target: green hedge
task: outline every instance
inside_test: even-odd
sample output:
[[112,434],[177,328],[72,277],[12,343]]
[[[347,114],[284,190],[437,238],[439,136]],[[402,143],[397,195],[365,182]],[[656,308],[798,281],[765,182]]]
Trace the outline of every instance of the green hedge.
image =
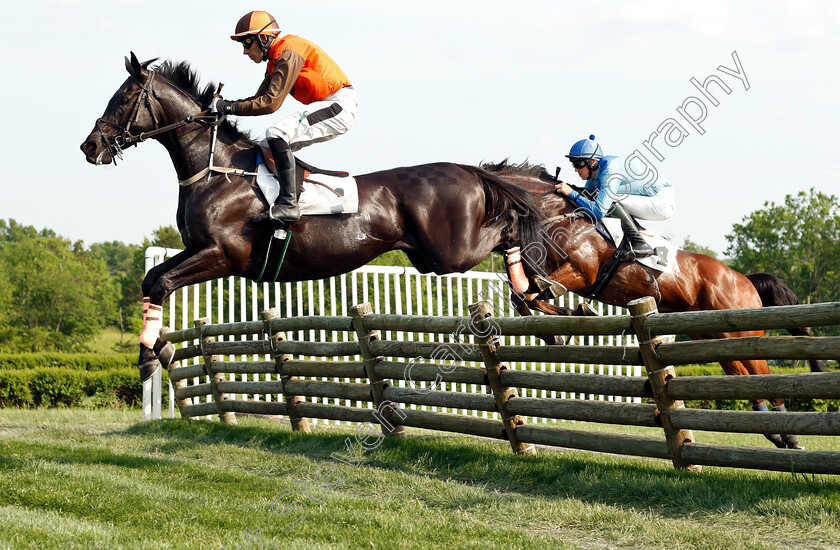
[[10,369],[19,370],[33,369],[45,367],[64,368],[76,370],[97,371],[131,367],[136,365],[138,353],[115,353],[111,354],[93,353],[72,353],[44,352],[42,353],[0,353],[0,370],[6,370]]
[[[142,398],[142,385],[136,367],[127,367],[105,370],[90,371],[74,369],[46,367],[28,369],[12,369],[0,370],[0,407],[52,407],[79,406],[89,408],[132,406],[140,406]],[[164,384],[164,399],[169,385]]]
[[[816,412],[833,412],[840,411],[840,400],[834,399],[788,399],[784,401],[787,411]],[[745,400],[688,400],[684,402],[686,407],[719,410],[752,410],[752,404]],[[717,364],[708,364],[704,365],[688,365],[675,367],[678,376],[701,376],[724,375],[723,369]],[[793,368],[789,367],[771,366],[772,373],[779,374],[805,373],[810,371],[807,367],[799,367]]]
[[[0,407],[44,407],[79,406],[91,408],[129,406],[139,406],[142,399],[142,385],[135,365],[136,354],[110,354],[22,353],[18,354],[0,354]],[[786,400],[787,410],[804,411],[840,411],[840,400],[815,399],[811,400]],[[725,410],[751,410],[751,403],[743,400],[688,400],[686,407]],[[721,367],[717,364],[680,366],[676,368],[678,376],[723,375]],[[775,373],[794,372],[806,372],[806,369],[772,368]],[[164,399],[167,399],[168,384],[163,382]]]
[[[840,411],[840,400],[834,399],[785,399],[785,407],[787,411],[810,412],[835,412]],[[689,408],[720,410],[737,410],[752,411],[752,406],[751,402],[744,400],[687,400],[684,405]]]

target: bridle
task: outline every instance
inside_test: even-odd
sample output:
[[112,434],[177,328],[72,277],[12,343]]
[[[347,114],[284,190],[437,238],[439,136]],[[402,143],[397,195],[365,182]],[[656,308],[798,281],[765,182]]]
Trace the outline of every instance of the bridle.
[[[159,126],[160,122],[151,105],[150,96],[153,96],[151,85],[156,75],[155,71],[148,71],[149,76],[144,84],[136,74],[131,76],[141,84],[141,88],[123,124],[117,124],[100,117],[95,124],[106,151],[110,154],[115,165],[117,156],[121,159],[123,150],[144,141],[149,138],[165,133],[189,124],[196,123],[213,129],[207,167],[187,179],[179,180],[179,186],[188,187],[206,176],[208,181],[214,173],[223,174],[229,182],[231,175],[246,176],[256,176],[257,173],[231,167],[214,166],[214,154],[219,126],[226,118],[224,114],[210,113],[209,109],[186,117],[182,120],[165,126]],[[131,127],[137,120],[144,104],[153,121],[154,129],[136,134],[130,134]],[[116,129],[119,133],[112,138],[106,135],[103,130],[103,124]],[[97,156],[95,164],[100,165],[104,151]],[[222,84],[220,84],[217,93],[221,92]]]
[[[151,106],[150,96],[152,82],[157,74],[153,71],[148,71],[149,76],[144,84],[137,76],[131,75],[141,86],[130,111],[121,124],[114,123],[101,117],[96,120],[95,127],[99,130],[102,143],[116,165],[116,158],[122,159],[122,153],[125,148],[135,146],[149,138],[181,127],[191,123],[197,123],[207,126],[217,126],[225,119],[224,115],[209,114],[209,110],[202,111],[195,115],[190,115],[181,121],[160,127],[158,118]],[[147,132],[142,132],[138,134],[130,134],[131,127],[138,120],[142,104],[146,107],[152,119],[155,128]],[[109,126],[117,130],[118,134],[113,137],[105,135],[103,124]],[[100,165],[104,151],[98,155],[95,164]]]

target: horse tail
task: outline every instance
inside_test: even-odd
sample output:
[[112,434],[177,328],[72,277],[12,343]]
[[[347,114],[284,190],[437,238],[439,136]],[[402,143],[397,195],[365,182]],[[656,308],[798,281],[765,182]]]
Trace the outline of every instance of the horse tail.
[[518,244],[523,248],[530,243],[543,243],[544,235],[541,229],[541,222],[545,217],[530,194],[526,190],[480,168],[466,165],[457,165],[461,168],[475,175],[481,181],[485,195],[485,224],[490,224],[501,217],[508,217],[510,225],[515,229],[515,235],[510,236],[511,241],[510,245]]
[[[801,303],[795,293],[779,277],[766,273],[755,273],[746,276],[756,289],[760,297],[762,303],[762,307],[790,305],[797,305]],[[809,327],[786,328],[786,330],[793,336],[812,336]],[[810,368],[811,372],[826,372],[825,364],[820,360],[809,359]]]

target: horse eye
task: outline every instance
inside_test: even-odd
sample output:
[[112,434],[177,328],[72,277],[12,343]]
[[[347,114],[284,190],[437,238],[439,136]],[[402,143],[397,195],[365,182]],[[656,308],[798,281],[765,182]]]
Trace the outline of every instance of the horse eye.
[[127,105],[129,102],[129,98],[125,96],[121,96],[119,100],[119,103],[122,105]]

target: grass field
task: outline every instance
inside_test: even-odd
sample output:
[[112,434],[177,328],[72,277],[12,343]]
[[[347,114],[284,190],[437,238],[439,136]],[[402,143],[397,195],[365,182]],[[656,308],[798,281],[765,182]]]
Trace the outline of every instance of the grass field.
[[[701,475],[673,470],[668,462],[542,448],[536,457],[513,457],[508,444],[466,437],[412,436],[404,440],[387,440],[373,450],[358,450],[358,466],[338,462],[333,453],[349,458],[344,444],[352,429],[314,426],[312,435],[292,433],[286,423],[242,417],[238,426],[226,426],[214,421],[169,420],[139,423],[139,410],[109,411],[0,409],[0,549],[130,549],[309,548],[670,548],[840,548],[840,478],[708,468]],[[762,437],[700,433],[698,441],[764,445]],[[840,450],[840,438],[805,437],[808,448]],[[625,433],[662,433],[625,427]]]
[[[91,352],[100,353],[115,353],[122,339],[123,345],[131,345],[131,352],[136,345],[137,335],[132,332],[121,334],[118,328],[112,327],[106,327],[99,332],[88,344]],[[128,351],[124,349],[119,351]]]

